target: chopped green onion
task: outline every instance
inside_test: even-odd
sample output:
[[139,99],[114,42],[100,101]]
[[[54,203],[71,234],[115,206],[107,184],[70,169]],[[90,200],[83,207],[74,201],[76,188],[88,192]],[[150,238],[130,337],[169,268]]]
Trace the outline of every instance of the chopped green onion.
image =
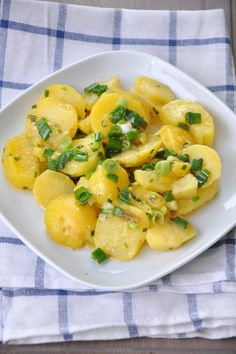
[[59,145],[59,146],[62,151],[65,151],[71,148],[72,146],[72,139],[70,137],[67,137],[63,138]]
[[197,196],[193,196],[192,199],[193,202],[197,202],[200,198],[200,196],[196,195]]
[[17,161],[21,160],[21,157],[19,156],[14,156],[15,161]]
[[108,173],[112,173],[117,170],[117,169],[119,166],[117,162],[111,159],[105,159],[107,160],[103,161],[102,166]]
[[132,142],[136,140],[138,137],[138,133],[136,129],[133,129],[129,131],[130,132],[125,133],[126,138],[127,136],[128,141]]
[[199,188],[206,183],[211,173],[209,170],[205,169],[203,169],[203,170],[196,173],[195,176],[198,180],[198,186]]
[[88,190],[86,187],[81,187],[79,188],[74,191],[74,195],[76,200],[79,200],[80,204],[83,206],[87,204],[92,195]]
[[98,153],[98,164],[102,164],[105,160],[106,158],[101,151],[99,152]]
[[159,159],[165,159],[165,149],[161,149],[156,153],[155,157]]
[[122,151],[124,151],[128,150],[131,146],[131,145],[130,141],[129,141],[125,139],[126,140],[122,140]]
[[75,153],[74,149],[73,149],[63,152],[61,155],[60,154],[56,160],[56,165],[57,169],[63,169],[65,167],[66,163],[74,158]]
[[128,189],[124,187],[121,191],[117,198],[118,200],[127,204],[131,204],[131,200],[132,200],[134,196],[132,194]]
[[157,115],[159,114],[159,112],[153,105],[152,109],[154,114]]
[[118,176],[116,174],[112,173],[107,173],[106,177],[111,180],[117,183],[118,181]]
[[75,151],[73,158],[76,161],[88,161],[88,153],[83,151]]
[[50,158],[53,154],[54,152],[55,151],[50,148],[46,147],[43,152],[43,156],[47,158]]
[[155,164],[151,163],[145,163],[141,168],[141,170],[155,170]]
[[156,163],[155,167],[155,171],[158,175],[163,176],[164,176],[170,173],[171,169],[171,163],[168,161],[160,161]]
[[91,175],[95,172],[96,168],[92,168],[88,170],[87,170],[84,175],[84,176],[86,179],[90,179]]
[[164,197],[167,202],[170,202],[174,200],[174,199],[173,195],[171,191],[165,191],[163,194]]
[[92,93],[97,94],[99,96],[107,90],[107,85],[105,85],[99,84],[95,82],[84,89],[84,92],[89,94]]
[[92,151],[96,151],[100,149],[101,145],[101,142],[95,141],[90,144]]
[[127,100],[125,100],[122,96],[119,100],[118,98],[117,105],[117,106],[121,106],[125,108],[127,108],[128,103]]
[[158,223],[162,224],[164,221],[164,216],[163,212],[159,209],[154,208],[149,211],[148,212],[148,217],[155,222]]
[[143,230],[143,232],[147,232],[148,229],[147,228],[143,228],[142,232]]
[[180,128],[181,128],[186,131],[189,131],[190,128],[188,124],[180,122],[178,124],[179,129]]
[[170,156],[174,156],[177,157],[177,153],[175,151],[167,149],[163,149],[165,150],[164,155],[164,159],[166,159]]
[[55,160],[49,159],[51,160],[48,160],[47,168],[51,170],[57,170],[57,161]]
[[91,251],[91,256],[93,260],[94,260],[99,264],[100,264],[109,258],[108,254],[107,256],[106,253],[100,248],[95,249],[92,253]]
[[177,216],[173,218],[170,218],[171,221],[182,228],[185,229],[188,227],[189,223],[185,220]]
[[92,235],[90,236],[94,236],[95,234],[95,230],[92,230],[90,234]]
[[44,96],[47,97],[49,96],[49,90],[47,89],[45,90],[44,91]]
[[115,124],[122,120],[123,119],[125,119],[126,112],[126,108],[125,108],[122,106],[117,106],[115,109],[110,112],[110,118],[111,122]]
[[37,105],[35,103],[32,107],[32,109],[38,108],[37,107]]
[[124,214],[124,210],[121,208],[117,206],[114,206],[112,213],[114,216],[120,217]]
[[35,115],[28,115],[27,118],[31,120],[32,123],[36,122],[37,118]]
[[52,132],[52,131],[48,124],[46,119],[43,116],[36,124],[36,126],[38,130],[39,133],[43,139],[44,140],[46,141],[49,137]]
[[102,139],[102,134],[98,132],[99,133],[95,133],[94,137],[96,142],[100,142]]
[[177,155],[178,159],[184,162],[189,162],[190,161],[189,156],[188,154],[185,154],[181,155]]
[[102,207],[101,210],[102,213],[107,215],[112,214],[114,208],[112,204],[109,202],[105,202]]
[[201,122],[201,113],[187,112],[185,114],[185,121],[190,124],[200,124]]
[[119,139],[113,138],[111,138],[108,142],[105,148],[106,154],[109,157],[111,157],[121,152],[122,150],[122,143]]
[[108,133],[108,137],[112,138],[113,137],[120,137],[122,134],[121,128],[117,125],[113,125],[109,131]]
[[202,170],[203,163],[203,159],[201,158],[197,159],[193,159],[191,168],[191,172],[194,173],[198,171]]
[[131,123],[134,128],[141,129],[141,128],[145,129],[147,126],[147,122],[137,113],[131,110],[127,109],[126,110],[126,119]]

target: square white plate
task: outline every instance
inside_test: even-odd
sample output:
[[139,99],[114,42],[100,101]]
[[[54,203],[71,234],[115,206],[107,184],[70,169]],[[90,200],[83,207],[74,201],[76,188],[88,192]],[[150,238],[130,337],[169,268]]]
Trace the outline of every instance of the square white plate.
[[216,126],[216,138],[214,146],[219,153],[223,163],[223,171],[220,190],[216,198],[204,208],[197,211],[189,218],[198,229],[198,234],[193,240],[177,250],[165,252],[154,252],[146,246],[133,261],[125,263],[111,260],[104,264],[98,265],[90,259],[90,250],[84,249],[74,251],[53,243],[46,234],[43,219],[43,211],[35,201],[31,193],[14,189],[7,182],[4,176],[2,164],[0,168],[0,212],[7,223],[20,239],[41,257],[57,269],[70,277],[91,287],[112,290],[123,290],[145,285],[177,269],[200,254],[223,236],[236,222],[236,165],[235,161],[236,151],[236,117],[233,112],[208,90],[190,77],[168,63],[154,56],[144,53],[128,51],[117,51],[113,52],[107,52],[93,56],[74,64],[55,73],[27,90],[19,97],[1,111],[0,124],[0,146],[1,152],[7,139],[23,131],[25,118],[29,109],[37,100],[41,92],[49,85],[59,83],[65,83],[73,86],[81,91],[92,82],[103,80],[115,75],[119,77],[124,87],[130,89],[136,76],[141,75],[149,76],[157,79],[168,85],[175,93],[177,97],[197,101],[205,107],[214,117]]

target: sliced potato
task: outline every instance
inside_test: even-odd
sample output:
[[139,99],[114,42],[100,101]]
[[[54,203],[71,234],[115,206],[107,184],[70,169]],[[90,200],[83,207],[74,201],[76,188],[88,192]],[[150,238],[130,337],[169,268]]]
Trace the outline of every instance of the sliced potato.
[[97,213],[96,209],[92,206],[87,205],[81,206],[75,199],[73,195],[62,195],[50,201],[45,210],[45,223],[47,231],[50,237],[56,242],[65,246],[71,247],[72,249],[81,248],[86,240],[86,238],[91,236],[91,232],[93,233],[95,229],[97,220]]
[[171,249],[175,249],[181,246],[182,244],[191,239],[196,235],[197,231],[190,223],[187,227],[188,228],[184,229],[175,224],[171,222],[167,222],[163,224],[158,224],[154,227],[147,230],[146,240],[148,244],[153,250],[160,251],[165,251]]
[[133,89],[135,93],[136,92],[147,98],[154,103],[158,104],[159,103],[166,103],[175,99],[175,95],[174,94],[170,89],[169,87],[158,81],[154,79],[148,77],[142,76],[138,76],[135,81],[135,85]]
[[215,197],[219,188],[219,180],[217,180],[205,188],[199,188],[196,194],[193,198],[185,200],[183,199],[179,199],[177,200],[178,212],[183,215],[184,215],[188,214],[204,205],[209,201]]
[[83,119],[78,122],[78,127],[83,133],[88,134],[92,133],[92,129],[91,124],[90,116],[87,116],[87,117]]
[[[58,99],[53,97],[49,97],[42,100],[37,103],[37,107],[31,109],[28,115],[26,120],[25,129],[26,135],[32,139],[32,143],[37,147],[43,147],[46,145],[56,149],[62,139],[66,136],[73,138],[76,133],[78,125],[77,113],[73,105],[64,102]],[[36,125],[42,117],[44,117],[52,131],[49,137],[46,141],[40,136],[39,131]]]
[[179,158],[172,156],[170,156],[166,159],[171,162],[171,175],[175,176],[176,177],[183,177],[188,174],[191,169],[191,163],[182,161],[178,159]]
[[131,95],[129,96],[119,93],[106,93],[101,96],[99,100],[95,103],[91,111],[90,118],[91,116],[91,124],[93,132],[100,132],[105,137],[108,133],[112,125],[113,125],[110,119],[110,112],[114,110],[117,106],[117,104],[121,98],[125,98],[127,101],[127,107],[132,110],[139,114],[144,120],[148,122],[148,118],[145,114],[145,112],[141,103],[133,98]]
[[193,159],[197,159],[202,158],[203,160],[203,165],[202,169],[207,169],[210,173],[210,175],[207,181],[201,188],[205,188],[207,187],[215,181],[219,179],[221,175],[222,167],[221,160],[217,152],[213,149],[207,146],[203,145],[196,144],[187,147],[183,149],[183,153],[189,155],[191,162]]
[[85,103],[84,99],[78,91],[72,87],[68,85],[64,84],[58,84],[54,85],[51,85],[46,88],[40,97],[40,101],[41,100],[45,99],[45,97],[54,97],[58,99],[74,106],[76,110],[78,115],[78,119],[83,119],[85,116]]
[[178,199],[189,199],[196,195],[197,194],[198,184],[198,180],[191,174],[187,174],[187,175],[174,182],[172,186],[172,192],[175,198]]
[[33,153],[33,147],[29,138],[24,134],[8,139],[4,148],[2,161],[4,170],[6,177],[10,184],[11,184],[17,188],[23,189],[27,189],[32,190],[34,185],[35,179],[40,173],[40,164],[38,159]]
[[99,152],[104,152],[102,146],[97,150],[94,151],[93,147],[94,145],[94,139],[93,135],[89,135],[84,138],[78,139],[73,140],[73,147],[77,147],[80,151],[85,152],[88,154],[88,160],[86,161],[80,161],[72,160],[67,162],[65,166],[61,171],[62,172],[72,177],[78,177],[84,175],[87,171],[92,169],[96,167],[98,160],[99,156]]
[[191,133],[186,131],[181,128],[169,125],[163,125],[159,131],[158,132],[161,138],[163,146],[167,149],[172,150],[178,153],[183,149],[185,143],[186,144],[192,144],[195,142],[193,137]]
[[148,205],[152,208],[156,208],[159,209],[163,207],[166,207],[166,202],[164,198],[159,193],[152,191],[147,190],[140,186],[134,183],[133,182],[131,189],[130,189],[137,199],[142,201],[143,203]]
[[134,174],[135,180],[136,182],[144,188],[150,190],[161,193],[163,193],[172,189],[173,182],[177,179],[170,175],[162,176],[158,175],[155,171],[135,170]]
[[185,100],[176,100],[168,103],[161,108],[160,113],[160,118],[164,124],[178,126],[179,123],[186,123],[185,119],[185,115],[187,112],[200,113],[201,115],[201,124],[193,124],[189,125],[190,131],[193,136],[194,140],[197,144],[204,144],[210,146],[212,146],[214,138],[215,129],[214,122],[212,117],[202,106],[197,103],[191,101]]
[[33,193],[36,201],[44,207],[46,207],[51,200],[61,195],[74,193],[73,192],[75,186],[72,180],[67,176],[59,172],[50,170],[45,170],[41,175],[37,177],[34,184]]
[[135,146],[128,150],[114,156],[113,159],[120,163],[122,166],[127,167],[132,167],[139,166],[146,162],[150,161],[155,155],[160,148],[161,146],[161,141],[159,137],[157,136],[152,136],[147,143],[143,145]]
[[124,187],[128,187],[129,183],[129,179],[128,174],[125,169],[120,166],[114,171],[118,178],[118,183],[112,180],[107,177],[108,173],[103,167],[99,165],[94,173],[93,173],[88,182],[89,190],[92,194],[96,202],[101,206],[109,199],[113,201],[116,199],[120,191]]
[[149,221],[144,211],[135,207],[122,204],[122,208],[125,214],[121,216],[107,215],[100,214],[97,224],[94,238],[96,247],[100,247],[105,253],[119,260],[126,261],[130,260],[135,257],[145,241],[145,236]]

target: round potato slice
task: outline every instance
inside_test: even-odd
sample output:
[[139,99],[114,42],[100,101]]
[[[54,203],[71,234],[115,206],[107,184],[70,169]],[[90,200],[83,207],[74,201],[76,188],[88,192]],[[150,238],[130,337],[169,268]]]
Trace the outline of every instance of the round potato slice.
[[195,197],[192,198],[187,200],[181,199],[177,200],[177,208],[179,213],[183,215],[184,215],[188,214],[204,205],[209,201],[215,197],[219,188],[219,184],[220,184],[219,179],[212,183],[212,184],[205,188],[199,188]]
[[197,103],[191,101],[185,100],[177,100],[169,102],[160,109],[160,118],[164,124],[178,126],[179,123],[186,123],[186,119],[185,114],[188,112],[197,113],[201,113],[201,123],[197,124],[189,124],[189,130],[192,134],[195,142],[198,144],[204,144],[210,146],[212,146],[214,138],[215,129],[214,122],[212,117],[202,106]]
[[36,178],[34,186],[33,191],[34,196],[37,202],[45,208],[51,200],[61,195],[74,193],[73,192],[75,186],[72,180],[67,176],[59,172],[50,170],[45,170],[41,175]]
[[44,97],[53,97],[65,102],[74,106],[76,110],[78,115],[78,119],[83,119],[85,116],[85,100],[77,90],[70,86],[65,84],[55,84],[57,85],[52,85],[47,87],[44,91],[40,97],[40,101],[44,99],[46,98]]
[[112,201],[114,201],[123,187],[128,187],[129,183],[129,179],[128,174],[125,169],[120,166],[118,166],[114,173],[118,178],[118,181],[116,182],[108,177],[109,175],[103,167],[99,165],[96,170],[92,175],[89,180],[88,187],[89,185],[89,190],[92,194],[95,201],[101,206],[109,199]]
[[56,242],[65,246],[71,247],[72,249],[81,248],[86,240],[86,237],[90,237],[91,233],[95,230],[97,218],[97,213],[96,209],[92,206],[87,205],[81,206],[75,199],[73,195],[62,195],[50,201],[45,210],[45,223],[47,231],[50,237]]
[[[77,113],[73,105],[64,102],[58,99],[59,98],[50,97],[40,100],[37,105],[36,108],[32,108],[29,113],[26,120],[25,129],[26,135],[30,137],[34,145],[38,147],[42,147],[47,145],[55,149],[57,148],[61,140],[66,136],[73,138],[76,133],[78,125]],[[37,125],[43,117],[46,121],[46,122],[51,130],[51,132],[48,138],[44,140],[44,138],[40,135],[38,126]]]
[[113,125],[110,119],[110,112],[114,110],[117,106],[117,104],[121,98],[125,98],[127,102],[127,108],[134,111],[140,115],[144,120],[148,122],[148,118],[146,115],[141,103],[133,98],[131,95],[126,95],[126,93],[111,93],[107,93],[102,95],[98,101],[94,105],[91,111],[90,117],[91,121],[92,130],[95,132],[100,132],[105,137],[108,133],[112,125]]
[[191,133],[184,130],[184,129],[177,127],[169,125],[165,125],[161,127],[161,128],[158,132],[159,136],[160,135],[163,146],[167,149],[172,150],[176,152],[181,152],[182,149],[185,144],[191,144],[195,143],[194,139]]
[[172,189],[172,186],[176,178],[171,175],[162,176],[158,175],[155,171],[135,170],[134,175],[135,181],[141,186],[145,189],[150,190],[161,193],[163,193]]
[[213,149],[207,146],[198,144],[197,144],[189,146],[182,150],[184,154],[188,154],[191,161],[195,159],[203,158],[203,164],[202,169],[206,169],[210,172],[210,176],[206,182],[201,188],[202,189],[207,187],[220,178],[221,174],[222,168],[221,160],[217,152]]
[[172,222],[167,222],[163,224],[159,224],[152,228],[148,229],[146,237],[147,244],[154,250],[159,251],[165,251],[171,249],[175,249],[181,246],[182,244],[191,239],[196,235],[197,231],[190,223],[185,230]]
[[157,152],[160,148],[162,143],[160,137],[156,136],[152,136],[146,144],[137,146],[134,146],[130,149],[114,156],[113,159],[120,163],[122,166],[127,167],[132,167],[139,166],[146,162],[150,161],[156,154]]
[[100,247],[105,253],[119,260],[126,261],[130,260],[135,257],[145,241],[145,237],[149,221],[144,211],[138,208],[132,206],[128,206],[122,203],[122,209],[124,213],[121,216],[107,215],[100,214],[97,224],[94,238],[96,247]]
[[4,171],[8,181],[17,188],[23,189],[27,189],[32,190],[34,185],[35,179],[40,173],[40,164],[38,159],[33,153],[33,147],[30,140],[26,135],[22,134],[8,140],[4,148],[3,155],[3,159],[2,159]]

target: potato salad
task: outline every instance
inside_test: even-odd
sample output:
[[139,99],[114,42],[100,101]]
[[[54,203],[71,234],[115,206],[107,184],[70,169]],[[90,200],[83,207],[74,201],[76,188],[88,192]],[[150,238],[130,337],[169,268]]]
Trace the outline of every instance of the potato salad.
[[153,78],[138,76],[129,92],[123,89],[117,77],[113,77],[105,81],[92,83],[81,92],[66,84],[57,84],[47,87],[30,109],[25,120],[24,133],[6,141],[2,160],[6,178],[11,185],[19,189],[32,191],[34,198],[44,209],[44,217],[45,227],[49,237],[57,243],[75,249],[85,246],[90,249],[92,261],[102,263],[110,257],[117,260],[128,261],[134,258],[146,243],[153,251],[164,251],[176,249],[197,235],[197,228],[187,220],[187,215],[212,200],[218,191],[222,167],[219,155],[212,147],[215,131],[214,119],[207,110],[198,103],[183,99],[177,99],[171,89]]

